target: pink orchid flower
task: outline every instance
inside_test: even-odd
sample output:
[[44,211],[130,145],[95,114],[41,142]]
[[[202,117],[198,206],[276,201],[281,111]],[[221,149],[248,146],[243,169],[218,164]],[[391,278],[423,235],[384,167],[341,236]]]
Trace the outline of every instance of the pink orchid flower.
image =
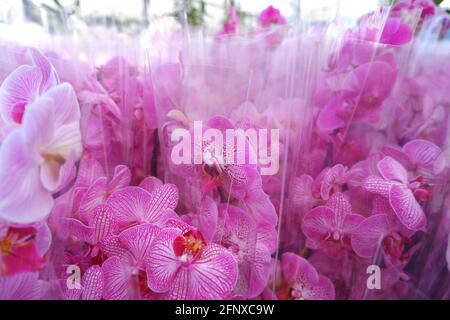
[[410,278],[406,273],[394,267],[381,268],[381,288],[376,290],[369,290],[367,287],[367,275],[366,271],[368,266],[365,263],[356,273],[356,283],[353,285],[350,299],[355,300],[388,300],[405,299],[407,298],[407,294],[410,288],[407,282]]
[[43,55],[34,49],[29,49],[33,65],[23,65],[19,67],[14,71],[5,79],[0,88],[0,114],[2,118],[7,124],[21,125],[25,111],[28,105],[32,104],[36,99],[52,87],[57,85],[59,81],[58,77],[53,67]]
[[[26,108],[21,127],[10,133],[2,144],[0,150],[0,217],[8,221],[19,223],[30,223],[44,219],[50,213],[53,203],[52,194],[68,182],[74,173],[75,163],[81,155],[82,149],[80,129],[79,125],[80,113],[75,93],[70,84],[62,84],[51,88]],[[17,179],[18,175],[22,179]]]
[[402,45],[411,41],[413,34],[411,27],[406,24],[402,23],[400,18],[388,18],[384,25],[383,30],[381,34],[380,41],[381,43],[393,45]]
[[319,275],[314,267],[305,259],[292,253],[284,253],[281,258],[281,266],[287,292],[285,294],[287,298],[299,300],[334,300],[335,296],[335,289],[333,283],[326,277]]
[[39,272],[25,272],[10,276],[6,277],[4,276],[0,276],[0,300],[38,300],[46,297],[46,293],[49,291],[50,287],[49,283],[39,279]]
[[373,61],[361,65],[356,68],[341,80],[340,91],[338,96],[333,97],[321,111],[317,119],[317,125],[320,131],[331,132],[346,125],[351,118],[371,123],[377,122],[379,119],[380,108],[385,100],[390,94],[397,76],[397,72],[392,65],[384,61]]
[[61,281],[62,295],[65,300],[99,300],[102,298],[104,291],[104,282],[102,268],[98,265],[93,265],[86,270],[83,274],[81,278],[80,284],[80,288],[75,287],[70,289],[67,285],[67,281]]
[[261,13],[258,20],[259,24],[263,27],[269,27],[272,25],[282,25],[286,24],[286,19],[281,15],[280,10],[277,9],[272,6],[270,6],[261,12]]
[[377,167],[381,177],[372,175],[366,178],[364,182],[364,188],[369,192],[381,195],[389,199],[390,205],[401,223],[410,230],[424,230],[426,227],[426,217],[420,204],[417,202],[416,197],[420,198],[424,191],[421,179],[416,179],[410,180],[408,173],[402,165],[391,157],[385,157],[378,162]]
[[405,247],[411,242],[408,238],[412,235],[411,231],[405,230],[396,220],[393,215],[379,213],[381,214],[375,214],[367,218],[357,227],[352,236],[351,243],[354,250],[360,257],[367,258],[372,258],[379,252],[384,255],[387,261],[396,262],[408,261],[412,253],[411,248],[408,252]]
[[325,168],[317,177],[313,184],[312,189],[313,195],[324,200],[328,200],[332,194],[343,191],[342,190],[343,185],[347,182],[349,175],[347,172],[349,169],[341,164],[337,164],[334,166]]
[[103,243],[109,236],[118,232],[119,228],[118,220],[110,206],[102,204],[96,207],[92,210],[92,214],[88,224],[86,225],[80,220],[73,218],[66,218],[61,221],[64,228],[69,234],[84,242],[85,242],[92,246],[90,253],[90,257],[96,257],[100,252]]
[[274,226],[262,221],[258,221],[247,212],[235,206],[222,203],[219,207],[219,212],[217,230],[214,238],[216,242],[228,248],[237,258],[239,268],[238,283],[234,292],[248,298],[253,298],[259,295],[265,288],[269,279],[271,267],[271,255],[276,249],[277,245],[277,234]]
[[233,34],[237,34],[239,31],[239,26],[240,20],[238,14],[237,16],[237,11],[235,6],[231,6],[230,10],[229,11],[229,15],[227,19],[224,23],[222,29],[218,34],[219,36]]
[[409,171],[419,176],[423,176],[427,178],[434,178],[442,170],[443,164],[440,162],[443,160],[442,155],[442,150],[435,144],[429,141],[421,139],[416,139],[408,142],[401,148],[394,146],[386,146],[381,150],[385,155],[390,156],[399,162]]
[[302,230],[307,238],[307,246],[316,249],[325,248],[334,252],[340,248],[350,248],[350,239],[352,234],[355,229],[364,218],[357,214],[352,213],[351,204],[343,193],[334,193],[325,206],[316,207],[304,216],[302,224]]
[[79,209],[80,213],[80,217],[83,221],[87,222],[90,220],[92,211],[95,207],[106,202],[109,197],[114,193],[129,185],[131,180],[131,174],[127,166],[120,165],[115,168],[113,176],[110,180],[105,176],[97,178],[93,184],[91,184],[84,194],[81,200]]
[[218,244],[205,242],[200,232],[179,221],[174,221],[174,227],[163,228],[153,241],[150,247],[147,266],[148,286],[152,291],[162,294],[163,298],[170,299],[224,299],[228,297],[236,285],[238,272],[237,261],[233,254]]
[[218,222],[218,210],[216,202],[210,197],[206,196],[198,205],[198,210],[194,213],[189,213],[182,216],[181,218],[183,221],[196,228],[201,232],[207,242],[212,240],[215,234]]
[[169,218],[178,218],[177,214],[173,211],[176,207],[178,203],[178,190],[176,186],[171,184],[164,184],[154,188],[152,194],[140,187],[126,187],[112,194],[107,201],[107,205],[111,208],[116,219],[121,227],[135,224],[146,223],[151,223],[162,227]]
[[144,292],[148,291],[147,284],[147,277],[145,272],[150,252],[150,247],[154,239],[159,233],[161,229],[155,225],[149,224],[142,224],[127,229],[123,231],[117,236],[112,236],[104,241],[102,246],[102,250],[109,258],[103,263],[102,267],[104,279],[104,286],[105,288],[104,299],[108,300],[127,299],[133,299],[142,297]]
[[[277,221],[277,217],[275,209],[269,198],[263,190],[261,177],[257,169],[257,163],[253,164],[249,160],[255,154],[248,137],[238,137],[245,140],[245,150],[237,150],[231,146],[224,144],[220,146],[212,141],[207,142],[197,145],[195,141],[192,141],[192,149],[203,155],[203,163],[194,165],[188,164],[175,165],[169,160],[172,170],[181,176],[191,178],[193,175],[200,180],[202,192],[207,193],[219,188],[222,195],[230,196],[239,200],[250,208],[255,215],[260,217],[270,223],[275,225]],[[224,136],[227,129],[235,129],[235,126],[226,118],[221,116],[217,116],[210,119],[203,130],[210,128],[218,129],[223,132]],[[241,156],[246,162],[242,164],[235,164]],[[233,156],[234,163],[227,163],[226,158]],[[236,135],[243,134],[237,130]]]
[[24,272],[32,272],[37,271],[44,267],[46,260],[46,254],[49,248],[51,241],[51,234],[47,224],[38,224],[33,226],[0,225],[0,277],[5,276],[9,276]]

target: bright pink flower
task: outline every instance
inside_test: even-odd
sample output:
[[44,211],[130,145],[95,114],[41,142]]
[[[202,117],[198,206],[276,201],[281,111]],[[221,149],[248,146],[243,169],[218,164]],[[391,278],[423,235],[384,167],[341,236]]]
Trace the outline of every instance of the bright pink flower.
[[206,196],[200,203],[197,208],[197,212],[193,213],[186,214],[182,216],[182,220],[198,229],[202,234],[207,242],[208,241],[212,240],[214,236],[218,222],[218,210],[216,202],[210,197]]
[[390,157],[385,157],[378,162],[377,167],[381,177],[377,176],[371,176],[367,177],[364,183],[364,188],[369,192],[381,195],[389,199],[389,202],[393,210],[402,224],[410,230],[418,230],[426,228],[426,217],[420,204],[417,202],[416,197],[422,197],[426,190],[422,185],[421,179],[410,180],[406,169],[397,161]]
[[[109,257],[102,265],[105,286],[104,299],[133,299],[140,298],[147,288],[145,273],[146,266],[150,253],[150,247],[153,241],[160,231],[160,228],[151,224],[142,224],[127,229],[123,231],[117,236],[112,236],[104,241],[102,247],[102,252]],[[145,284],[144,288],[141,284]]]
[[380,280],[381,284],[381,289],[371,290],[367,288],[367,264],[363,264],[355,273],[356,280],[352,288],[351,294],[349,298],[353,300],[388,300],[407,299],[407,294],[409,290],[409,286],[408,282],[410,278],[406,273],[393,266],[381,268]]
[[0,217],[8,221],[20,223],[30,223],[44,219],[49,213],[53,204],[52,194],[68,182],[74,173],[76,160],[81,156],[82,149],[80,129],[79,125],[80,113],[75,93],[69,84],[61,84],[47,91],[35,101],[27,107],[21,127],[9,134],[1,146],[0,151]]
[[399,262],[406,261],[410,258],[411,252],[406,251],[406,247],[410,242],[407,232],[398,224],[392,215],[384,214],[376,214],[367,218],[357,227],[352,236],[351,243],[354,250],[360,257],[367,258],[373,258],[378,252],[384,255],[388,260],[397,261]]
[[277,234],[274,226],[262,221],[258,220],[246,211],[232,205],[222,204],[219,207],[219,217],[216,234],[214,240],[227,248],[234,253],[237,258],[239,269],[238,284],[234,292],[248,298],[253,298],[259,295],[265,288],[269,279],[271,267],[271,254],[276,250],[277,244]]
[[90,253],[91,257],[94,257],[98,255],[103,242],[111,235],[117,233],[119,226],[118,220],[110,206],[103,204],[96,206],[92,211],[91,217],[87,225],[79,220],[72,218],[68,218],[61,220],[65,229],[70,235],[74,236],[80,240],[91,245],[92,249]]
[[341,79],[339,95],[331,98],[321,111],[317,119],[317,125],[320,131],[331,132],[346,125],[350,119],[360,120],[372,123],[378,121],[380,110],[384,101],[390,94],[397,76],[397,72],[390,64],[383,61],[374,61],[360,65],[356,68],[345,77]]
[[233,34],[237,34],[239,31],[239,24],[240,22],[238,14],[237,16],[237,11],[235,7],[233,5],[230,9],[228,18],[227,19],[224,23],[222,29],[218,34],[219,36],[224,35]]
[[384,154],[392,157],[399,162],[409,171],[417,175],[417,177],[422,176],[431,179],[442,170],[442,150],[432,142],[420,139],[412,140],[407,143],[401,148],[394,146],[387,146],[382,149]]
[[310,247],[315,249],[324,248],[334,251],[340,248],[350,248],[350,238],[354,230],[364,218],[357,214],[353,214],[350,203],[343,193],[334,193],[325,206],[320,206],[315,208],[303,217],[302,230],[308,239],[307,244]]
[[288,298],[299,300],[334,300],[335,296],[335,289],[333,283],[326,277],[319,275],[314,267],[305,259],[292,253],[284,253],[281,258],[281,267],[288,292],[286,292]]
[[70,289],[67,285],[67,281],[63,281],[61,282],[63,298],[67,300],[100,300],[104,292],[104,284],[103,273],[101,267],[97,265],[93,265],[86,270],[81,277],[80,288],[75,287]]
[[105,175],[95,180],[95,182],[89,186],[82,199],[80,205],[80,216],[83,221],[88,222],[90,219],[91,214],[93,209],[98,205],[106,202],[111,195],[115,192],[120,190],[125,187],[128,186],[131,180],[131,174],[129,170],[126,166],[120,165],[115,168],[113,177],[109,180]]
[[4,121],[8,124],[12,124],[21,125],[26,107],[31,104],[39,97],[52,87],[57,85],[59,80],[53,67],[44,56],[34,49],[29,49],[33,65],[23,65],[19,67],[14,71],[5,79],[0,88],[0,113]]
[[37,224],[39,225],[25,227],[21,226],[5,225],[0,225],[0,277],[5,276],[10,276],[18,273],[27,272],[32,272],[37,271],[44,267],[46,260],[45,255],[49,248],[51,241],[51,234],[46,224]]
[[[196,153],[203,155],[203,162],[200,164],[186,164],[174,165],[169,158],[170,168],[180,176],[192,178],[193,174],[200,181],[202,193],[208,193],[219,187],[223,195],[232,197],[240,201],[249,207],[255,215],[260,217],[269,223],[275,225],[277,221],[277,217],[275,209],[269,198],[263,190],[261,177],[257,169],[257,164],[249,161],[252,157],[255,157],[254,150],[248,138],[240,131],[235,131],[238,140],[243,139],[245,142],[245,150],[240,150],[224,143],[220,145],[213,140],[201,143],[201,145],[197,145],[196,141],[191,141],[193,153],[191,156],[191,163],[195,163],[193,159]],[[227,129],[235,129],[235,126],[226,118],[221,116],[217,116],[210,119],[203,130],[213,128],[221,131],[225,137]],[[227,158],[233,157],[233,163],[227,163]],[[242,164],[237,163],[241,158],[245,160]]]
[[176,227],[169,227],[161,230],[152,243],[149,252],[147,268],[148,286],[152,291],[163,294],[164,299],[224,299],[228,297],[236,285],[238,271],[237,262],[233,254],[220,245],[213,243],[205,243],[200,232],[194,229],[185,227],[183,231]]
[[317,177],[313,184],[312,189],[313,195],[324,200],[328,200],[332,194],[337,192],[341,192],[343,186],[347,181],[349,176],[347,172],[348,168],[341,164],[337,164],[330,168],[328,167],[323,170]]
[[0,275],[0,300],[37,300],[45,298],[46,293],[50,288],[49,283],[41,280],[39,280],[39,272],[24,272],[11,276],[5,277]]
[[282,25],[286,24],[286,19],[281,15],[280,10],[277,9],[272,6],[270,6],[261,12],[261,13],[258,20],[259,24],[263,27],[269,27],[272,25]]
[[383,43],[393,45],[402,45],[411,41],[413,34],[411,27],[409,25],[402,23],[400,18],[388,18],[384,25],[383,30],[381,34],[380,42]]
[[126,187],[112,194],[107,201],[107,205],[112,209],[114,215],[120,226],[127,226],[142,223],[150,223],[161,226],[170,218],[179,218],[174,211],[178,203],[178,190],[176,186],[171,184],[165,184],[155,188],[151,194],[142,188],[138,187]]

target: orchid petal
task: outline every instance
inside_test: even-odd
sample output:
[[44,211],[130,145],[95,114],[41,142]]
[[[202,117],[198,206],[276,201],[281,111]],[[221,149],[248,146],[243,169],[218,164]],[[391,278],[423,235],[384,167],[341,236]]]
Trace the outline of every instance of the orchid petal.
[[318,280],[317,284],[311,285],[306,287],[303,291],[303,297],[307,300],[335,300],[335,289],[333,283],[328,278],[323,276],[319,276],[319,280]]
[[24,65],[19,67],[6,78],[0,88],[0,113],[3,120],[7,123],[15,122],[11,115],[15,106],[20,104],[25,106],[35,100],[39,94],[39,88],[42,76],[38,69]]
[[107,203],[115,213],[117,219],[121,225],[128,225],[132,223],[146,221],[152,223],[157,223],[159,216],[151,217],[155,220],[147,220],[146,217],[150,209],[150,203],[152,199],[151,195],[145,190],[139,187],[126,187],[118,191],[117,191],[110,196]]
[[116,257],[110,257],[103,263],[102,268],[103,275],[104,279],[104,292],[103,296],[105,300],[126,300],[134,298],[132,290],[133,286],[132,279],[132,269],[125,264],[120,258]]
[[439,147],[434,144],[430,142],[425,140],[417,139],[418,140],[413,140],[405,144],[403,147],[404,152],[407,154],[413,164],[433,172],[434,166],[435,163],[442,153],[442,151]]
[[163,293],[169,291],[173,285],[174,280],[178,273],[181,267],[181,263],[175,255],[173,245],[175,239],[183,233],[178,229],[172,228],[168,228],[162,230],[154,240],[151,246],[147,266],[147,271],[148,285],[151,290],[158,293]]
[[102,270],[100,266],[94,265],[87,270],[83,275],[81,284],[82,292],[81,296],[82,300],[100,300],[102,296],[103,292],[103,287],[104,283]]
[[50,212],[53,205],[53,199],[50,193],[40,184],[39,168],[29,157],[21,132],[18,130],[10,134],[2,144],[0,150],[0,218],[11,222],[20,223],[31,223],[43,220]]
[[305,286],[310,286],[319,282],[319,275],[315,269],[307,260],[292,253],[284,253],[281,258],[281,266],[285,280],[292,286],[300,285]]
[[226,298],[236,285],[237,277],[237,261],[231,253],[219,245],[215,244],[208,244],[203,250],[199,259],[192,265],[191,270],[188,289],[190,293],[188,297],[191,299],[208,299],[206,300],[222,299]]
[[325,206],[321,206],[315,208],[308,213],[304,216],[302,226],[302,230],[307,237],[314,242],[319,243],[325,240],[329,234],[333,229],[333,223],[335,218],[335,214],[331,208]]
[[391,226],[388,216],[384,214],[380,214],[378,215],[374,215],[367,218],[359,224],[359,225],[354,231],[351,237],[351,244],[353,249],[360,257],[367,258],[373,257],[379,249],[382,241],[387,234],[389,234]]
[[373,193],[384,196],[384,197],[388,197],[391,187],[394,183],[392,182],[376,176],[370,175],[372,176],[369,176],[364,180],[363,185],[364,189],[371,193]]
[[137,261],[137,265],[139,269],[145,270],[145,266],[146,260],[150,252],[150,248],[153,241],[161,229],[155,225],[149,224],[144,224],[129,228],[126,230],[120,233],[119,237],[120,241],[127,249],[131,251]]
[[408,174],[405,168],[397,161],[391,157],[387,156],[378,162],[377,166],[380,173],[385,179],[390,180],[394,180],[400,182],[406,183],[408,180]]
[[412,230],[418,230],[425,229],[426,225],[426,217],[424,213],[422,208],[416,200],[411,190],[405,186],[399,185],[393,185],[390,191],[389,200],[392,208],[396,214],[401,223],[409,229]]

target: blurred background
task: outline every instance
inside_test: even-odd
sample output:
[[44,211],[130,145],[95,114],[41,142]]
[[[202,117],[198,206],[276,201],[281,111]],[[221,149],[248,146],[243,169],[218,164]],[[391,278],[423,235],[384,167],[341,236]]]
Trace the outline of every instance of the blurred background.
[[[94,32],[95,29],[112,29],[133,35],[139,33],[147,27],[160,21],[169,18],[176,22],[210,30],[218,30],[226,19],[231,5],[236,7],[241,24],[245,27],[250,27],[254,24],[259,13],[270,5],[277,7],[290,23],[306,19],[317,21],[327,21],[338,14],[343,19],[352,19],[381,5],[389,4],[392,0],[222,0],[0,0],[0,34],[4,38],[14,38],[10,27],[5,31],[1,27],[3,25],[14,25],[19,32],[35,37],[43,30],[52,34],[75,33],[81,35]],[[450,8],[450,0],[437,0],[444,7]]]

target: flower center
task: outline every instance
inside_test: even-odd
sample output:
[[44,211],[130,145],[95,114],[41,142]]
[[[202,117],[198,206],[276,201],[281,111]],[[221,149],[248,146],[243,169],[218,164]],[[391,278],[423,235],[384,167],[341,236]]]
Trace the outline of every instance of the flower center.
[[195,230],[189,230],[181,236],[178,236],[174,241],[173,246],[176,256],[181,257],[185,259],[196,256],[206,245],[202,235],[199,231]]
[[4,255],[10,252],[11,249],[13,245],[13,243],[10,239],[6,238],[5,238],[1,240],[0,241],[0,253],[2,253]]
[[60,155],[59,154],[43,153],[42,156],[45,162],[55,162],[58,164],[62,165],[65,163],[65,159]]

